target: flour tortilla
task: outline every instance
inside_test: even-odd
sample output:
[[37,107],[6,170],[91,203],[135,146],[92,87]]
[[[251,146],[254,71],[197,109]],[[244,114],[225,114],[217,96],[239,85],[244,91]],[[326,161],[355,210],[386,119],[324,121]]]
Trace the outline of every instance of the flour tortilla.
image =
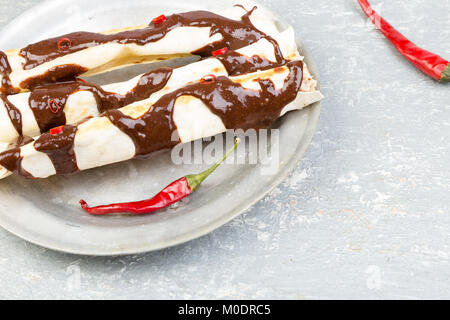
[[[105,43],[63,56],[47,62],[28,70],[24,70],[23,65],[25,59],[19,55],[20,49],[5,51],[9,61],[12,71],[10,75],[10,79],[13,87],[21,91],[27,91],[20,85],[24,80],[44,74],[49,70],[60,65],[75,64],[89,69],[84,76],[101,73],[130,65],[171,59],[190,55],[190,53],[222,39],[221,33],[210,36],[210,27],[179,27],[170,31],[160,40],[143,45],[132,44]],[[279,33],[274,21],[261,10],[255,10],[249,18],[255,27],[268,35],[273,36]],[[239,20],[246,12],[242,7],[233,7],[216,13],[231,19]],[[108,34],[143,28],[146,26],[137,26],[119,29],[103,33]],[[0,74],[0,84],[2,78]]]
[[[196,82],[206,75],[211,74],[218,76],[223,75],[228,76],[228,73],[220,61],[215,58],[210,58],[174,69],[172,74],[165,87],[152,95],[148,99],[138,102],[142,104],[159,99],[163,95],[180,88],[189,83]],[[67,124],[73,124],[89,116],[97,117],[99,114],[97,102],[92,92],[83,90],[70,95],[65,105],[63,110],[65,114]],[[32,110],[29,105],[30,92],[26,92],[10,96],[7,98],[21,112],[22,118],[22,135],[33,137],[40,134],[40,129]],[[241,54],[250,57],[256,55],[274,62],[276,62],[275,49],[272,43],[265,39],[258,40],[258,42],[235,51]],[[298,54],[295,42],[295,36],[291,27],[283,32],[274,36],[279,46],[284,57],[291,60],[301,58]],[[20,135],[13,125],[2,100],[0,100],[0,142],[12,142]],[[102,87],[105,91],[112,92],[124,95],[136,86],[141,76],[140,75],[128,81],[106,85]]]
[[[135,146],[131,138],[111,123],[107,117],[102,116],[93,118],[79,125],[74,142],[74,149],[79,169],[84,170],[130,159],[135,156]],[[201,100],[191,96],[182,96],[175,102],[173,118],[177,128],[178,135],[182,143],[189,142],[198,139],[215,135],[227,131],[221,119],[212,113]],[[32,142],[20,148],[23,159],[22,164],[23,168],[37,178],[45,178],[56,173],[50,158],[44,153],[38,152],[34,147]],[[284,72],[276,72],[272,69],[229,78],[233,81],[237,82],[246,88],[260,90],[259,84],[256,79],[270,79],[274,84],[276,89],[282,88],[284,81],[289,74],[288,66],[283,66]],[[282,110],[281,115],[291,110],[300,109],[311,103],[321,100],[322,96],[309,81],[315,81],[306,79],[307,83],[301,87],[305,89],[314,88],[309,91],[299,91],[296,99]],[[147,112],[152,105],[152,98],[144,102],[138,102],[120,109],[123,114],[136,118]],[[10,173],[4,168],[0,172],[5,177]],[[306,68],[304,73],[308,76],[309,73]]]

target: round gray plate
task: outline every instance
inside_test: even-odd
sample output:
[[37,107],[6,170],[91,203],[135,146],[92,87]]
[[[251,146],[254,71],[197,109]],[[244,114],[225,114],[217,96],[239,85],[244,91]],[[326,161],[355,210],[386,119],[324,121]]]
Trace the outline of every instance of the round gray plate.
[[[136,200],[149,197],[173,180],[187,174],[205,169],[207,165],[173,165],[169,152],[157,155],[148,160],[135,160],[86,171],[70,177],[52,177],[44,180],[30,181],[16,176],[0,181],[0,225],[11,232],[29,241],[51,249],[78,254],[101,255],[113,255],[137,253],[159,249],[182,243],[209,233],[239,215],[265,195],[293,170],[310,143],[319,119],[320,102],[301,111],[290,112],[276,123],[275,128],[280,128],[279,169],[269,175],[261,173],[261,165],[223,165],[191,196],[177,206],[151,215],[95,217],[87,215],[79,209],[78,201],[82,198],[92,205],[112,202]],[[236,3],[230,0],[206,4],[202,0],[178,1],[136,0],[131,1],[113,0],[57,0],[46,2],[24,13],[1,31],[0,49],[16,48],[41,39],[78,30],[99,31],[146,23],[153,17],[165,13],[203,9],[224,9]],[[126,79],[132,75],[155,67],[148,65],[100,76],[95,80],[103,82],[113,82]],[[318,78],[317,68],[307,51],[302,45],[302,53],[314,76]],[[282,29],[287,25],[275,17]],[[249,6],[248,1],[237,1]],[[172,65],[180,62],[172,61]]]

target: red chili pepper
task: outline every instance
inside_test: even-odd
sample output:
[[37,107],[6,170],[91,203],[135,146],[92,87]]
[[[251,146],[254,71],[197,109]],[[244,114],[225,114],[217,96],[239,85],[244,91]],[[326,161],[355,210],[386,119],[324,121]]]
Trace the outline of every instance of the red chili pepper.
[[209,84],[215,82],[216,76],[212,74],[210,74],[205,76],[200,79],[200,83],[205,84]]
[[227,47],[223,47],[225,48],[219,49],[217,50],[212,52],[212,56],[215,56],[222,55],[228,52],[228,48]]
[[165,15],[163,14],[157,17],[152,20],[155,25],[160,24],[166,21],[167,19]]
[[55,135],[60,133],[63,132],[64,128],[64,126],[60,126],[50,129],[49,133],[52,135]]
[[84,79],[80,78],[76,78],[76,81],[83,82],[81,83],[86,83],[86,81]]
[[150,213],[169,206],[181,200],[189,195],[196,190],[207,177],[235,150],[240,142],[237,138],[232,149],[229,150],[222,159],[218,161],[211,167],[205,171],[198,174],[188,175],[173,182],[153,197],[149,199],[135,202],[121,203],[112,204],[93,207],[89,207],[87,203],[83,200],[80,200],[81,207],[87,212],[92,215],[104,215],[112,213],[122,213],[141,214]]
[[63,37],[58,41],[57,45],[60,50],[65,50],[71,47],[71,40],[69,38]]
[[[51,112],[57,114],[60,109],[61,108],[59,103],[55,102],[52,98],[50,101],[49,99],[48,105],[50,109]],[[56,108],[54,107],[56,104]]]
[[374,11],[367,0],[357,0],[365,13],[370,19],[395,47],[400,53],[420,70],[437,81],[444,82],[450,82],[450,62],[444,59],[438,55],[425,50],[417,46],[399,32],[391,25]]

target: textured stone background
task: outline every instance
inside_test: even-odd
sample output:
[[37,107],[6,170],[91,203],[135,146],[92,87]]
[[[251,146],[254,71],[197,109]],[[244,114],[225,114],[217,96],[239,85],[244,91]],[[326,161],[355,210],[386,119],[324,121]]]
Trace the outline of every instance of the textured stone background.
[[[112,258],[84,257],[58,253],[28,243],[0,229],[0,298],[313,298],[450,298],[450,150],[450,86],[435,83],[406,63],[367,22],[354,0],[264,0],[265,4],[282,15],[291,23],[312,52],[320,69],[325,99],[319,128],[307,155],[292,175],[280,186],[246,213],[220,229],[200,239],[169,249],[141,255]],[[391,1],[372,0],[373,4],[382,4],[381,12],[405,34],[428,49],[450,57],[450,0],[399,0]],[[39,0],[0,0],[0,28]]]

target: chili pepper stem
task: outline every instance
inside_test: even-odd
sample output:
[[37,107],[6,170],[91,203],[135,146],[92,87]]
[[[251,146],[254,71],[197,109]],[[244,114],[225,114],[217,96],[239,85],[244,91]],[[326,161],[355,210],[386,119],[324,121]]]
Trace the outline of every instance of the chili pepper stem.
[[442,73],[442,76],[440,81],[441,83],[445,83],[450,82],[450,63]]
[[185,176],[192,191],[195,191],[200,185],[210,174],[216,170],[218,166],[222,164],[237,147],[241,141],[238,137],[237,139],[236,137],[234,146],[229,150],[228,150],[226,154],[212,166],[206,170],[198,174],[189,175]]

